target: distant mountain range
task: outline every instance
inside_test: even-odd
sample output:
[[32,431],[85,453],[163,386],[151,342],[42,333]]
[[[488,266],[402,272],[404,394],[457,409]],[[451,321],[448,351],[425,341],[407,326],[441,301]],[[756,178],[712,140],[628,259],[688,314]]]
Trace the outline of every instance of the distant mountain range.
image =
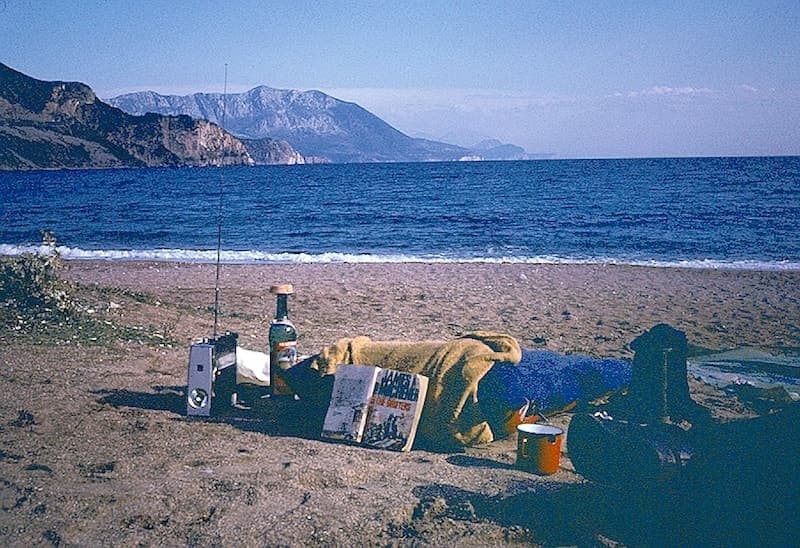
[[253,164],[253,160],[241,142],[212,123],[184,116],[170,117],[153,114],[139,117],[130,115],[99,100],[89,86],[74,82],[47,82],[33,79],[0,63],[0,169],[72,168],[204,165],[217,164]]
[[[185,96],[162,95],[149,91],[122,95],[104,102],[86,85],[78,82],[44,81],[32,78],[0,63],[0,169],[28,169],[275,164],[479,160],[504,159],[528,159],[522,148],[490,140],[469,148],[406,135],[356,104],[339,100],[318,91],[280,90],[262,86],[237,94],[198,93]],[[225,108],[225,130],[221,129],[223,104]]]
[[270,138],[284,140],[310,161],[326,161],[338,163],[362,162],[441,161],[466,160],[511,160],[528,159],[527,153],[520,147],[491,140],[482,142],[472,147],[465,147],[423,138],[413,138],[401,132],[355,103],[345,102],[318,91],[286,90],[260,86],[245,92],[225,95],[217,93],[198,93],[183,96],[159,94],[151,91],[131,93],[109,99],[111,104],[129,113],[140,115],[149,112],[172,115],[184,114],[220,124],[224,100],[226,114],[225,127],[248,144],[249,139]]
[[355,103],[342,101],[318,91],[283,90],[260,86],[243,93],[227,94],[226,98],[220,93],[197,93],[185,96],[161,95],[151,91],[131,93],[109,99],[111,104],[129,113],[139,115],[149,112],[172,115],[184,114],[221,124],[222,103],[225,99],[226,129],[243,139],[271,138],[284,140],[305,157],[321,161],[340,163],[365,162],[448,161],[474,156],[474,151],[454,145],[423,139],[409,137]]

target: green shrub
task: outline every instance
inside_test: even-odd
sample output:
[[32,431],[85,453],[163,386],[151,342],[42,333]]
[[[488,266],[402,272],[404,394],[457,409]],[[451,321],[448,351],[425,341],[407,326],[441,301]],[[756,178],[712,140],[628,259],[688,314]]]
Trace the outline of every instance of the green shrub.
[[61,259],[56,247],[56,239],[50,231],[42,231],[43,242],[47,249],[46,253],[26,253],[18,256],[0,258],[0,304],[3,308],[5,323],[12,321],[19,324],[24,324],[34,320],[65,320],[78,311],[78,306],[74,298],[74,289],[72,285],[58,276],[61,265]]

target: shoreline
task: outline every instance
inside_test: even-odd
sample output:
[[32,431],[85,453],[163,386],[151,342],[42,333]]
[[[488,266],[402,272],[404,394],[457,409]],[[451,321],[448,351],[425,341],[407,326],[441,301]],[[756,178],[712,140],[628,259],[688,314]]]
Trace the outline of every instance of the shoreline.
[[[252,250],[234,250],[222,249],[220,264],[228,266],[248,266],[338,264],[450,264],[461,265],[500,264],[542,266],[617,266],[711,270],[775,271],[800,272],[800,260],[779,259],[730,259],[697,258],[655,259],[631,259],[611,257],[561,257],[552,255],[488,257],[450,257],[421,255],[338,252],[309,253],[305,252],[267,252]],[[56,248],[63,261],[75,262],[150,263],[183,264],[217,264],[217,249],[132,249],[87,250],[60,245]],[[25,253],[45,253],[50,250],[44,244],[0,244],[0,256],[16,256]]]

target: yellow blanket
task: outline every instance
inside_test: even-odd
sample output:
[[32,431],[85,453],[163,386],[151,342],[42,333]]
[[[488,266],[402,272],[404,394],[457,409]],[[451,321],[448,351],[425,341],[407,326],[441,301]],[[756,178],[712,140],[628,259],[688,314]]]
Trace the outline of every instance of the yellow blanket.
[[318,369],[321,375],[334,373],[338,364],[364,364],[422,374],[429,378],[429,386],[417,436],[432,446],[444,449],[457,445],[469,445],[492,442],[494,437],[489,425],[480,413],[477,396],[478,383],[496,362],[519,363],[522,351],[516,339],[508,335],[486,332],[475,332],[451,341],[402,342],[396,341],[373,341],[367,337],[344,338],[322,351],[315,359],[312,367]]

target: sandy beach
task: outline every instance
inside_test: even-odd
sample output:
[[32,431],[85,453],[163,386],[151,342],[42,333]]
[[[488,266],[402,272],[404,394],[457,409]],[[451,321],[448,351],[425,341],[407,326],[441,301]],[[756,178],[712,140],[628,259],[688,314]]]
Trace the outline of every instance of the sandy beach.
[[[240,332],[242,346],[257,349],[264,348],[267,327],[275,311],[274,297],[269,294],[270,285],[280,282],[293,283],[296,294],[290,301],[290,314],[301,334],[301,351],[312,353],[341,337],[363,334],[378,339],[422,340],[448,338],[480,328],[510,333],[525,347],[545,346],[555,351],[624,357],[627,343],[657,322],[666,322],[684,331],[692,344],[713,349],[747,345],[776,346],[797,344],[800,339],[800,273],[614,266],[490,264],[407,264],[222,265],[220,272],[220,303],[225,321],[221,328]],[[167,302],[198,307],[214,305],[215,266],[202,264],[69,262],[66,275],[75,281],[150,293]],[[214,315],[198,313],[178,319],[175,329],[188,339],[209,333]]]
[[[184,394],[189,342],[212,333],[215,267],[209,264],[99,262],[68,262],[63,273],[91,303],[95,319],[124,333],[111,342],[77,336],[41,344],[7,330],[0,332],[0,389],[4,395],[0,407],[0,542],[5,545],[240,545],[244,546],[457,545],[638,545],[674,537],[683,524],[660,522],[632,508],[629,516],[610,515],[600,507],[606,492],[576,474],[565,448],[558,474],[541,478],[514,468],[514,438],[456,453],[411,452],[400,454],[322,442],[304,425],[302,402],[277,404],[251,416],[216,423],[186,420]],[[693,348],[724,349],[743,346],[800,347],[800,272],[655,268],[607,265],[413,264],[222,265],[219,330],[237,331],[241,347],[263,351],[276,303],[268,288],[275,283],[293,283],[296,294],[289,300],[290,315],[300,332],[299,352],[311,355],[342,337],[407,340],[449,339],[474,330],[494,330],[515,336],[522,346],[603,357],[632,357],[629,342],[662,321],[685,332]],[[692,397],[722,419],[752,417],[755,412],[719,391],[690,379]],[[552,421],[566,427],[571,416],[561,415]]]

